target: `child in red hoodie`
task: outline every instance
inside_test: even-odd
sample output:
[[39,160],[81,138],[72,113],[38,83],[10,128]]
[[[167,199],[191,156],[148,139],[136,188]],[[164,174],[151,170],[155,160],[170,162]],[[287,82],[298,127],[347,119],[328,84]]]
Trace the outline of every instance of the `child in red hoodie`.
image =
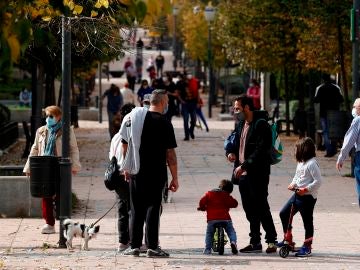
[[212,190],[205,193],[205,194],[200,200],[198,210],[205,211],[207,212],[207,228],[206,233],[204,254],[211,254],[211,250],[214,232],[215,230],[215,225],[220,222],[225,224],[225,230],[230,240],[233,255],[238,253],[236,242],[237,242],[237,237],[232,222],[229,212],[230,208],[236,208],[238,204],[237,200],[233,198],[230,194],[233,190],[233,185],[231,181],[227,180],[221,180],[218,188]]

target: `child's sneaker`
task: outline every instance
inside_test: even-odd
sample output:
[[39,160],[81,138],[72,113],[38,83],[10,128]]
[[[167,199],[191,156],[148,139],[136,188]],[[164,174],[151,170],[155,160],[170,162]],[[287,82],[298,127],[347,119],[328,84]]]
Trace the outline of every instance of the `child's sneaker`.
[[276,247],[275,243],[268,243],[268,248],[267,246],[266,253],[270,254],[268,253],[275,253],[277,250],[277,245]]
[[295,253],[295,256],[298,257],[306,257],[311,256],[311,247],[306,246],[302,246],[299,251]]
[[230,243],[231,247],[232,254],[236,255],[237,254],[238,254],[237,246],[236,243],[232,242]]
[[203,251],[203,254],[208,255],[212,254],[211,253],[211,249],[206,249],[206,247]]

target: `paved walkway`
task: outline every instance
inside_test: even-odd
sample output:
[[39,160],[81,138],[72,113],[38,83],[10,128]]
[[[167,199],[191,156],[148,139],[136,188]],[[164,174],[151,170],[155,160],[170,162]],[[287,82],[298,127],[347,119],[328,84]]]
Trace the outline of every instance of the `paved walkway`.
[[[196,211],[199,198],[208,190],[217,186],[219,180],[230,176],[231,166],[225,159],[223,149],[224,138],[233,126],[232,122],[221,122],[213,120],[209,121],[210,133],[197,129],[195,135],[197,139],[187,142],[183,141],[182,121],[178,117],[173,120],[178,144],[177,152],[179,168],[180,190],[173,195],[173,202],[164,204],[164,210],[161,220],[160,245],[172,255],[167,259],[150,259],[143,256],[136,258],[122,256],[116,253],[117,241],[117,223],[115,208],[99,223],[101,227],[98,237],[89,242],[90,251],[80,251],[81,238],[74,239],[75,252],[70,253],[65,249],[57,249],[56,244],[60,235],[43,235],[39,233],[43,223],[43,219],[0,219],[0,269],[278,269],[360,269],[360,216],[352,178],[344,177],[350,170],[348,161],[341,175],[335,170],[335,158],[323,158],[324,152],[319,152],[318,157],[324,179],[315,211],[315,237],[313,247],[313,256],[309,258],[295,258],[291,253],[287,259],[280,258],[278,254],[231,255],[230,247],[226,245],[225,256],[216,255],[206,256],[202,254],[206,224],[204,213]],[[73,219],[89,224],[106,212],[115,203],[115,195],[104,188],[103,176],[107,161],[109,143],[106,120],[102,123],[80,121],[80,127],[76,132],[79,144],[83,169],[73,180],[73,190],[80,199],[81,207],[74,210]],[[272,167],[269,199],[280,241],[282,237],[280,220],[278,214],[280,209],[290,195],[287,186],[295,170],[295,162],[292,156],[295,137],[282,137],[285,147],[284,161]],[[248,242],[248,223],[241,206],[231,211],[238,237],[238,246],[243,248]],[[296,216],[294,220],[294,236],[297,243],[302,244],[304,233],[300,217]],[[236,188],[232,194],[240,201],[239,193]]]

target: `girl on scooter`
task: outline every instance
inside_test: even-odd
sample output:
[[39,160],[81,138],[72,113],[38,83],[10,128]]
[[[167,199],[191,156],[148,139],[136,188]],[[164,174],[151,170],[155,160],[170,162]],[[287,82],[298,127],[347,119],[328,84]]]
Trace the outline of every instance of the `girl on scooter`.
[[[312,139],[308,137],[297,140],[295,147],[295,157],[297,164],[295,175],[292,180],[292,181],[288,187],[288,189],[295,192],[284,206],[280,212],[280,216],[285,235],[288,226],[291,210],[292,203],[294,207],[293,213],[294,215],[299,211],[303,221],[305,232],[305,240],[300,250],[294,255],[300,257],[306,257],[311,255],[312,243],[314,231],[313,220],[313,213],[317,198],[318,190],[322,181],[319,165],[315,158],[316,154],[315,151],[316,147]],[[276,245],[280,247],[284,245],[284,240]]]

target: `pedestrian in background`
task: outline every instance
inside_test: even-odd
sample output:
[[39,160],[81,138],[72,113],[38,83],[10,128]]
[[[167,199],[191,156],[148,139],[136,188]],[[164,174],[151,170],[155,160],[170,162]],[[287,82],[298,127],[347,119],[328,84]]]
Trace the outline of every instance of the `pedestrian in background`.
[[137,56],[135,62],[137,77],[137,83],[140,83],[142,79],[142,71],[143,61],[142,56]]
[[123,98],[123,104],[132,103],[130,104],[135,104],[135,95],[133,91],[129,88],[129,84],[127,83],[125,83],[123,88],[120,89],[121,94]]
[[126,75],[127,81],[129,85],[129,88],[134,92],[135,86],[137,75],[136,69],[133,63],[132,63],[129,58],[128,61],[125,63],[124,68]]
[[20,93],[19,96],[19,105],[22,106],[30,107],[31,106],[32,98],[32,94],[25,86]]
[[260,100],[261,92],[260,86],[257,80],[253,78],[251,81],[247,90],[247,96],[251,97],[253,101],[255,111],[256,110],[260,110],[261,108],[261,104]]
[[[284,233],[285,234],[288,229],[288,225],[292,207],[293,205],[293,216],[299,211],[302,218],[305,231],[305,240],[300,250],[295,253],[295,256],[300,257],[306,257],[311,255],[312,245],[314,232],[313,217],[313,213],[317,198],[318,191],[321,185],[322,179],[319,165],[315,158],[317,153],[315,151],[316,147],[311,138],[307,137],[297,140],[295,147],[295,158],[297,162],[296,172],[291,182],[288,187],[289,190],[295,192],[286,203],[280,212],[280,216]],[[284,246],[284,241],[277,244],[278,248]],[[291,245],[295,245],[295,243],[288,243]]]
[[[47,124],[37,129],[34,142],[32,146],[26,163],[24,167],[23,172],[28,176],[30,176],[30,156],[62,156],[62,130],[63,126],[61,109],[57,106],[49,106],[44,109]],[[42,215],[45,220],[46,224],[42,227],[41,232],[43,234],[54,234],[55,232],[54,202],[59,199],[57,194],[53,197],[42,198]],[[82,168],[79,159],[79,151],[74,131],[72,127],[70,129],[70,140],[69,145],[71,165],[71,170],[74,175]]]
[[149,110],[142,108],[134,109],[129,115],[129,120],[123,122],[120,132],[122,139],[124,158],[122,166],[126,179],[129,179],[130,189],[131,213],[131,247],[123,252],[124,255],[139,256],[142,243],[144,224],[146,224],[145,235],[148,248],[147,253],[147,257],[169,257],[169,254],[163,250],[158,246],[159,236],[160,212],[163,190],[165,184],[167,179],[167,165],[173,178],[172,179],[169,186],[169,191],[176,192],[179,186],[177,175],[177,161],[175,149],[177,146],[173,126],[164,116],[167,110],[168,104],[168,97],[165,90],[154,90],[151,96],[151,104]]
[[164,88],[166,91],[168,95],[169,101],[168,111],[166,114],[167,119],[170,121],[171,121],[172,117],[179,114],[179,106],[178,93],[176,90],[176,86],[174,82],[173,81],[171,74],[167,74],[165,78],[164,79]]
[[155,62],[157,71],[157,77],[162,77],[163,75],[163,67],[165,62],[165,58],[164,57],[161,53],[161,51],[160,51],[158,56],[155,58]]
[[238,184],[242,202],[243,208],[250,225],[250,244],[239,250],[243,253],[257,253],[262,252],[260,225],[266,231],[265,238],[268,245],[265,253],[273,253],[277,251],[276,244],[277,235],[268,201],[268,188],[270,177],[270,170],[271,158],[270,154],[272,145],[272,133],[268,122],[262,118],[260,111],[254,111],[252,98],[243,95],[235,99],[234,106],[234,113],[239,115],[240,120],[235,130],[235,144],[231,147],[226,149],[227,160],[234,163],[233,177],[232,179],[234,183]]
[[340,105],[344,100],[341,91],[340,87],[336,84],[332,82],[329,74],[323,74],[323,83],[316,88],[316,94],[315,92],[314,102],[320,104],[320,119],[322,130],[323,136],[323,140],[326,149],[326,153],[325,157],[330,157],[334,156],[337,152],[337,141],[333,139],[329,138],[328,116],[327,115],[329,110],[333,110],[337,111],[340,109]]
[[120,109],[123,104],[123,98],[121,94],[120,89],[115,84],[111,84],[110,88],[105,91],[102,97],[102,101],[106,96],[107,98],[107,105],[108,121],[109,125],[108,129],[109,131],[110,139],[115,135],[114,130],[113,124],[114,116],[118,113]]
[[137,92],[138,100],[138,101],[142,107],[144,104],[143,105],[144,96],[147,94],[151,94],[153,90],[153,88],[149,86],[149,84],[147,80],[142,80],[141,85]]
[[[199,118],[203,123],[205,127],[207,132],[209,132],[209,128],[208,127],[207,122],[204,115],[203,116],[202,108],[204,105],[203,101],[201,97],[199,97],[197,106],[196,111],[196,113]],[[201,123],[200,121],[200,125],[201,127]]]
[[353,147],[355,147],[354,169],[355,181],[356,189],[358,197],[358,203],[360,207],[360,135],[359,137],[360,131],[360,98],[357,98],[353,104],[352,115],[354,117],[349,128],[346,133],[344,138],[342,147],[339,154],[336,165],[337,170],[340,171],[346,158],[348,157],[350,152]]
[[[190,137],[195,140],[194,130],[196,123],[196,108],[198,103],[200,83],[196,78],[193,78],[191,74],[186,75],[188,76],[181,75],[177,83],[176,84],[176,88],[179,94],[178,97],[181,103],[181,112],[183,119],[185,136],[184,141],[188,141]],[[189,119],[190,121],[190,127],[189,124]]]

